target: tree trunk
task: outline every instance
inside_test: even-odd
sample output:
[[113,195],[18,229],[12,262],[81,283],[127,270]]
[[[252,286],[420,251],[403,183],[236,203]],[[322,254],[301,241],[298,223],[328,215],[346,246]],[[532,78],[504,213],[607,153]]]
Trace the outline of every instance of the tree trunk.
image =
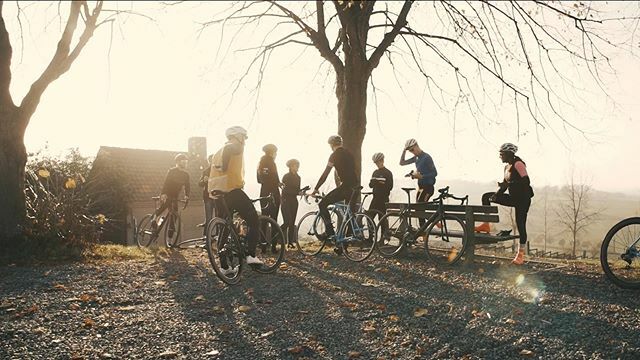
[[345,60],[345,67],[343,71],[337,72],[336,91],[336,95],[338,102],[338,133],[343,139],[344,147],[351,152],[355,161],[355,169],[359,184],[361,182],[362,164],[362,146],[366,131],[367,86],[369,75],[366,59],[363,59],[358,56],[348,56]]
[[25,167],[27,159],[27,154],[24,142],[24,132],[25,130],[19,109],[15,107],[8,109],[3,109],[0,113],[0,223],[0,240],[6,240],[14,236],[20,231],[25,219],[25,194],[24,196]]

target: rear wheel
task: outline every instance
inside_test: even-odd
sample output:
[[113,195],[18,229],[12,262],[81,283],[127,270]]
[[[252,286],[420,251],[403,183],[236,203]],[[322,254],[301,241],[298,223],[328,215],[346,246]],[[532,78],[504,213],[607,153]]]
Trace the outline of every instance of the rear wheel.
[[285,249],[285,242],[284,235],[281,228],[276,221],[269,217],[265,216],[259,216],[259,225],[260,233],[256,250],[256,257],[263,261],[264,265],[252,269],[260,273],[271,273],[277,270],[284,257]]
[[385,215],[380,219],[376,228],[376,237],[377,241],[376,246],[381,255],[388,258],[396,255],[401,251],[404,246],[405,238],[410,235],[410,226],[408,218],[396,212],[392,212]]
[[210,262],[214,271],[220,280],[229,285],[233,285],[238,283],[244,266],[244,251],[235,233],[226,221],[220,218],[214,218],[209,222],[206,232],[206,248]]
[[352,261],[359,262],[366,260],[371,255],[375,248],[376,242],[376,227],[374,222],[370,217],[363,213],[356,213],[344,221],[340,234],[345,237],[341,243],[344,256]]
[[151,218],[152,220],[152,214],[146,214],[140,221],[138,225],[135,230],[136,232],[135,236],[138,247],[149,247],[153,245],[157,245],[158,235],[158,231],[152,227]]
[[600,259],[603,270],[608,278],[615,284],[620,287],[628,289],[640,289],[640,240],[640,218],[636,217],[624,220],[613,226],[606,235],[601,247]]
[[165,247],[170,248],[176,246],[179,242],[181,234],[181,217],[176,213],[170,212],[165,219],[166,223],[164,227],[165,232],[164,233]]
[[425,237],[425,249],[427,254],[430,259],[438,263],[447,264],[453,264],[460,260],[466,248],[467,242],[466,229],[462,220],[455,216],[444,214],[444,216],[440,216],[434,221],[427,226]]

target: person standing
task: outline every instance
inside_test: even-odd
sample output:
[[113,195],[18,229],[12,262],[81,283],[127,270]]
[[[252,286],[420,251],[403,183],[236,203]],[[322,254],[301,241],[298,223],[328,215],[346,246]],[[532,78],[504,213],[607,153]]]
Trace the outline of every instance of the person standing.
[[[369,216],[375,220],[377,214],[379,220],[386,212],[386,205],[389,201],[390,192],[393,188],[393,176],[390,170],[384,166],[384,154],[379,152],[373,155],[372,160],[377,168],[373,173],[368,186],[372,189],[373,197],[369,207]],[[386,222],[382,224],[382,234],[386,234],[388,230],[388,223]]]
[[[418,191],[416,195],[416,202],[428,202],[431,197],[434,193],[434,187],[436,182],[437,170],[431,156],[420,148],[416,140],[414,139],[410,139],[406,141],[400,161],[400,166],[415,164],[417,170],[410,173],[410,178],[418,180]],[[408,151],[414,156],[406,160],[406,153]],[[422,226],[426,221],[426,219],[420,219],[420,225]]]
[[275,159],[277,155],[277,147],[272,144],[268,144],[263,147],[264,154],[260,160],[257,171],[257,180],[260,185],[261,183],[260,197],[270,196],[271,195],[273,199],[273,203],[271,203],[267,200],[261,200],[261,207],[264,209],[263,214],[270,217],[275,221],[278,222],[278,217],[281,199],[279,187],[280,187],[280,182]]
[[284,175],[282,179],[284,186],[282,190],[282,202],[281,206],[284,223],[283,226],[283,230],[286,234],[289,249],[294,247],[296,232],[295,224],[298,208],[298,198],[296,197],[300,194],[301,179],[298,173],[300,164],[298,160],[292,159],[287,161],[286,165],[289,169],[289,172]]
[[211,171],[211,167],[213,155],[209,155],[208,160],[208,165],[203,171],[200,178],[199,182],[199,186],[203,188],[203,196],[205,215],[204,229],[203,231],[206,236],[206,230],[207,226],[210,221],[214,216],[214,201],[211,197],[208,190],[208,183],[209,175]]
[[[518,251],[512,263],[521,266],[524,262],[525,249],[527,241],[527,233],[526,224],[528,213],[531,203],[531,199],[534,195],[525,163],[521,158],[515,155],[518,149],[517,146],[511,143],[504,143],[499,149],[499,157],[505,165],[503,182],[498,183],[499,189],[495,192],[489,192],[482,195],[482,205],[488,205],[494,203],[515,208],[515,218],[519,236],[520,237]],[[477,227],[475,231],[482,231],[490,227],[488,223],[484,223]]]

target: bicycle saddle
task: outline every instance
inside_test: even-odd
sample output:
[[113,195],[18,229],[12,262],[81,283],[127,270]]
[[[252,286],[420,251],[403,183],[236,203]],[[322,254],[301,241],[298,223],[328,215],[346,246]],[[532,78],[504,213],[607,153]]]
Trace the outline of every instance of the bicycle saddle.
[[402,188],[403,191],[404,189],[404,191],[409,193],[409,192],[417,190],[414,188]]

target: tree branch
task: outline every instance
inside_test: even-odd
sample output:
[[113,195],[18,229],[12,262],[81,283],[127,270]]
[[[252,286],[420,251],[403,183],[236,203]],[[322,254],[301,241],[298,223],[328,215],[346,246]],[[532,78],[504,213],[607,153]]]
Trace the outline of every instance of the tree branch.
[[384,35],[383,39],[376,49],[372,54],[369,59],[369,68],[368,70],[369,74],[377,67],[379,63],[382,56],[387,49],[393,42],[398,34],[400,33],[401,29],[407,25],[406,19],[409,12],[412,6],[413,0],[405,0],[404,4],[392,30]]

